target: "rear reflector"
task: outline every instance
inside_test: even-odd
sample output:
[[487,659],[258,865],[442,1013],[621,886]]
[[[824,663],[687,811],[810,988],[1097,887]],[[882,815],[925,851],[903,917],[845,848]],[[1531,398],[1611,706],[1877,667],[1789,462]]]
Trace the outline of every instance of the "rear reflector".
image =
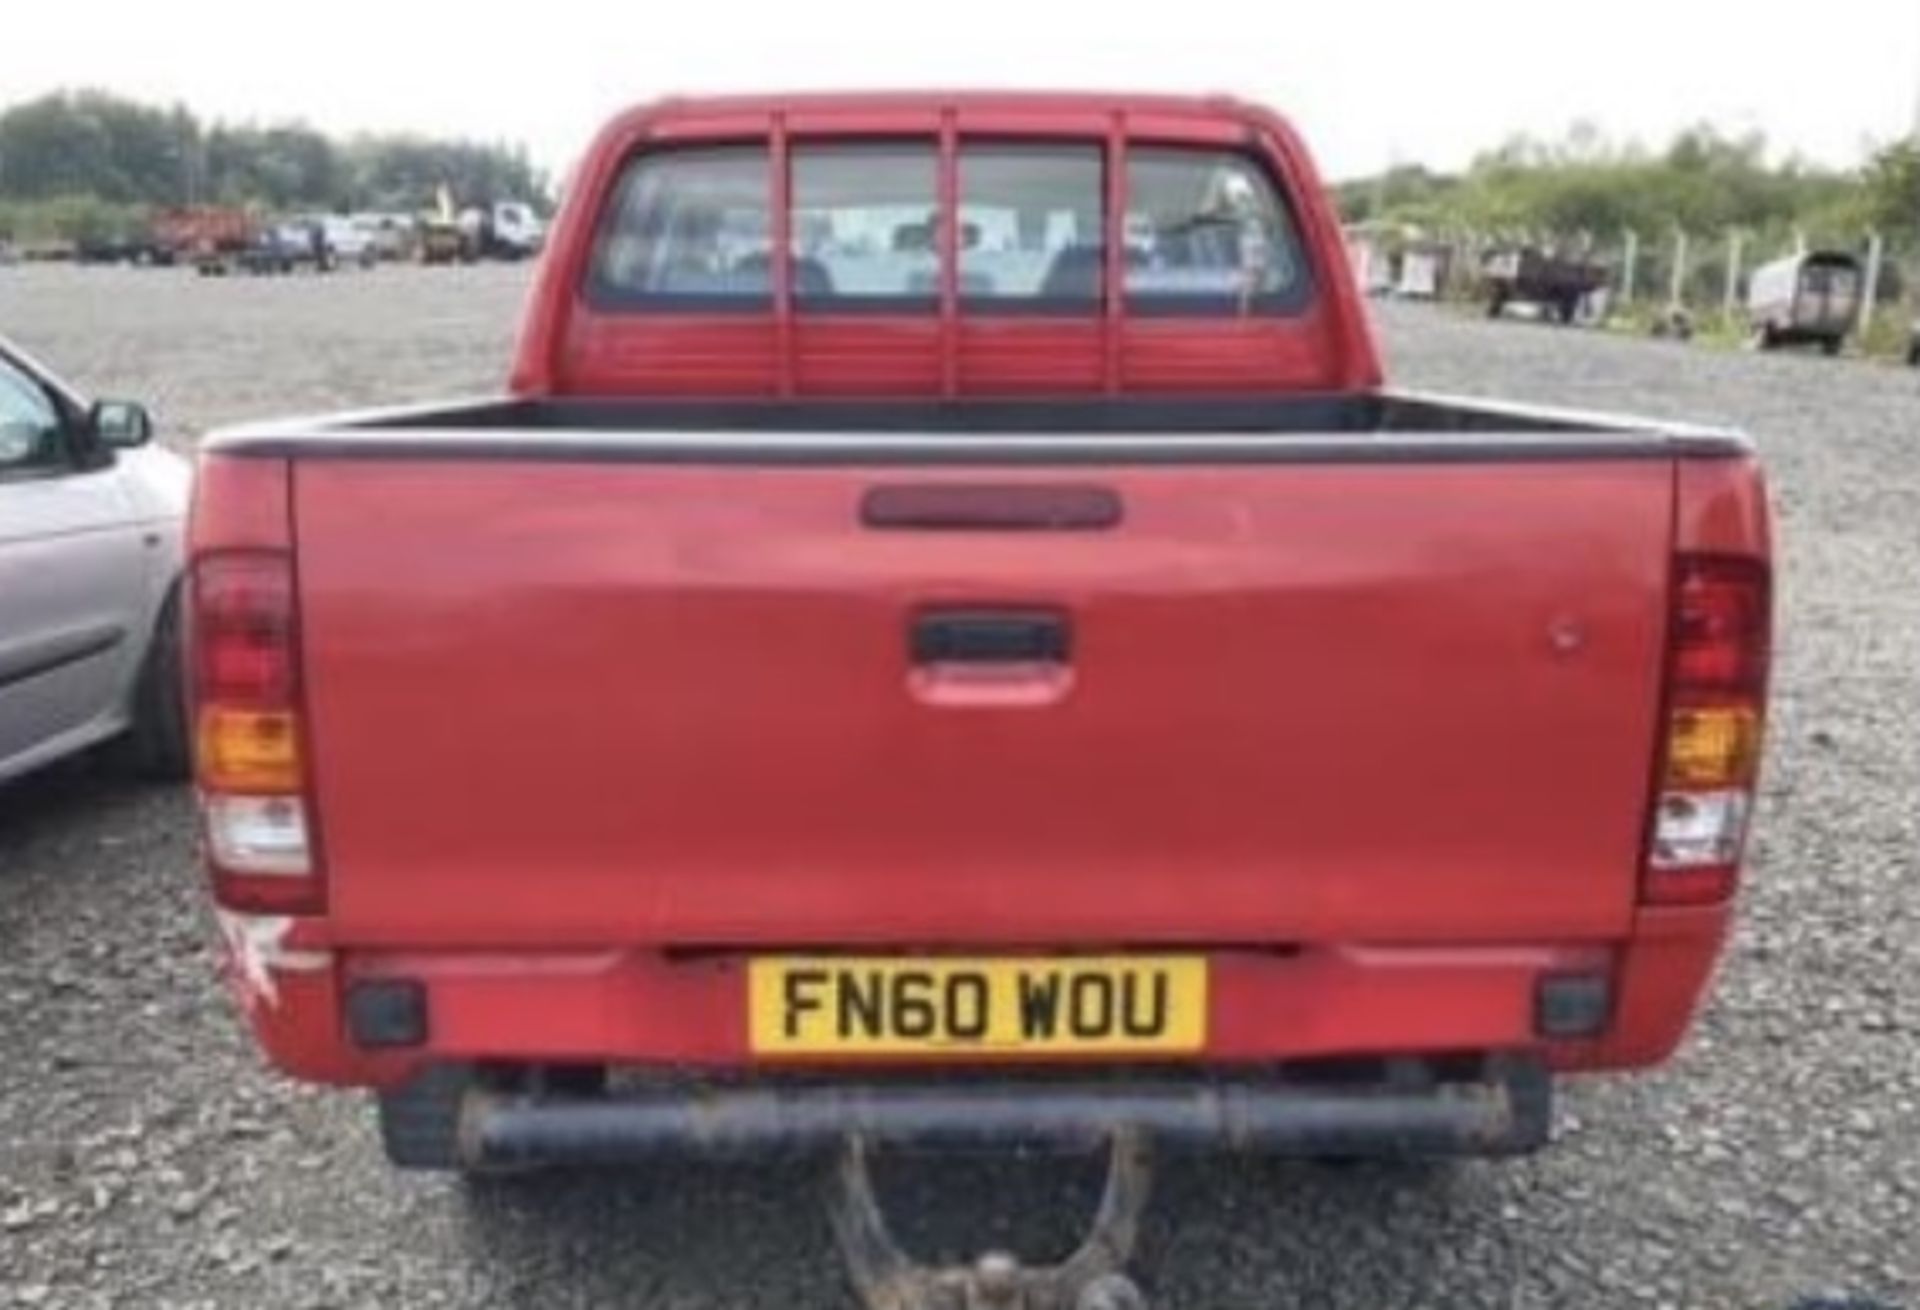
[[1541,978],[1536,989],[1535,1012],[1535,1031],[1540,1036],[1558,1039],[1594,1037],[1605,1029],[1611,1009],[1611,987],[1605,975],[1579,974],[1575,975],[1552,975]]
[[345,998],[345,1016],[348,1032],[356,1044],[369,1050],[420,1046],[427,1040],[427,1000],[424,986],[415,979],[374,979],[356,982],[348,988]]

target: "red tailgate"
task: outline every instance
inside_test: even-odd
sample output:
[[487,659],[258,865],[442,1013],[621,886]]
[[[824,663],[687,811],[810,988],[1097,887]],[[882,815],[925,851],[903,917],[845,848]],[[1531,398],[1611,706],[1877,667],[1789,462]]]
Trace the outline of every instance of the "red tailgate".
[[[333,923],[342,940],[399,943],[935,944],[1543,940],[1624,936],[1639,862],[1657,705],[1674,472],[1667,461],[979,470],[697,467],[641,464],[320,459],[296,465],[295,519],[316,779]],[[1117,525],[1078,531],[899,531],[863,525],[861,499],[875,485],[1103,487],[1124,507]],[[914,637],[927,615],[1057,616],[1066,645],[1026,664],[948,665]]]

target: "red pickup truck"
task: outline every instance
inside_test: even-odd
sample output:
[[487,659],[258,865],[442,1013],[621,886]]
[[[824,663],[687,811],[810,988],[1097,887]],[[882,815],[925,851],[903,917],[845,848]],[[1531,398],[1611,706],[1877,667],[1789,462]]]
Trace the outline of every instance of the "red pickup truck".
[[192,684],[207,857],[234,984],[268,1057],[296,1078],[377,1088],[386,1147],[401,1166],[479,1167],[813,1147],[845,1136],[925,1144],[1088,1141],[1122,1128],[1175,1144],[1307,1154],[1514,1153],[1546,1140],[1552,1075],[1653,1065],[1679,1043],[1724,942],[1753,793],[1768,664],[1769,552],[1763,483],[1748,443],[1720,430],[1429,397],[1387,389],[1324,190],[1297,136],[1271,112],[1222,99],[937,94],[669,100],[618,117],[587,155],[542,259],[507,397],[228,430],[205,443],[191,528]]

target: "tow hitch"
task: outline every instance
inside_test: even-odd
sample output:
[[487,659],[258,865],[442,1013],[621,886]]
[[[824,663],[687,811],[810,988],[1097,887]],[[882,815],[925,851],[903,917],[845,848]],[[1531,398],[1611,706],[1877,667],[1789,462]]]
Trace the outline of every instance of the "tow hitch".
[[[381,1097],[383,1130],[390,1159],[407,1166],[520,1169],[544,1166],[640,1163],[681,1154],[737,1157],[838,1153],[831,1218],[854,1285],[870,1310],[1144,1310],[1145,1298],[1125,1274],[1150,1188],[1149,1148],[1290,1155],[1421,1156],[1519,1154],[1544,1144],[1551,1124],[1551,1083],[1545,1066],[1532,1055],[1497,1055],[1451,1070],[1414,1061],[1391,1062],[1379,1076],[1352,1081],[1294,1081],[1258,1072],[1185,1079],[1171,1073],[1118,1081],[897,1079],[838,1083],[765,1081],[757,1085],[640,1087],[612,1093],[570,1095],[536,1087],[488,1088],[465,1067],[439,1066]],[[991,1252],[962,1267],[922,1268],[901,1250],[881,1213],[869,1171],[869,1144],[967,1152],[1021,1146],[1085,1149],[1106,1145],[1109,1163],[1101,1200],[1080,1247],[1058,1265],[1028,1268],[1004,1252]]]
[[1008,1252],[990,1251],[965,1266],[930,1267],[917,1264],[896,1244],[874,1193],[865,1138],[857,1134],[846,1137],[834,1173],[830,1210],[836,1235],[856,1291],[869,1310],[1145,1310],[1145,1298],[1126,1273],[1150,1189],[1151,1163],[1147,1137],[1137,1129],[1122,1128],[1108,1138],[1106,1177],[1101,1198],[1088,1230],[1077,1248],[1060,1264],[1028,1268]]

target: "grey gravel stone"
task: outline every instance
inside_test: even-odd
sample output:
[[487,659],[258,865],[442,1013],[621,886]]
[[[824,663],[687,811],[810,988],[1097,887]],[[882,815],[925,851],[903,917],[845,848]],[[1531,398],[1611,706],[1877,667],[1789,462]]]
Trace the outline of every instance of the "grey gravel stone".
[[[1856,363],[1706,351],[1390,305],[1381,314],[1395,379],[1406,385],[1739,424],[1759,440],[1773,478],[1781,546],[1780,646],[1763,806],[1740,930],[1695,1040],[1668,1070],[1570,1087],[1557,1146],[1531,1161],[1441,1168],[1331,1168],[1231,1159],[1170,1161],[1162,1172],[1139,1270],[1153,1304],[1195,1310],[1367,1307],[1781,1307],[1817,1291],[1920,1305],[1920,662],[1920,374]],[[818,1201],[820,1177],[806,1167],[690,1167],[475,1187],[390,1173],[380,1159],[364,1098],[285,1084],[263,1068],[215,982],[186,795],[133,786],[85,760],[0,791],[0,1303],[65,1307],[835,1307],[851,1305]],[[0,328],[99,392],[150,399],[173,445],[231,419],[485,391],[502,375],[525,270],[483,267],[257,281],[110,269],[0,268]],[[939,1211],[930,1242],[1055,1241],[1089,1190],[1061,1175],[1001,1188],[963,1171],[923,1179],[909,1190]]]

